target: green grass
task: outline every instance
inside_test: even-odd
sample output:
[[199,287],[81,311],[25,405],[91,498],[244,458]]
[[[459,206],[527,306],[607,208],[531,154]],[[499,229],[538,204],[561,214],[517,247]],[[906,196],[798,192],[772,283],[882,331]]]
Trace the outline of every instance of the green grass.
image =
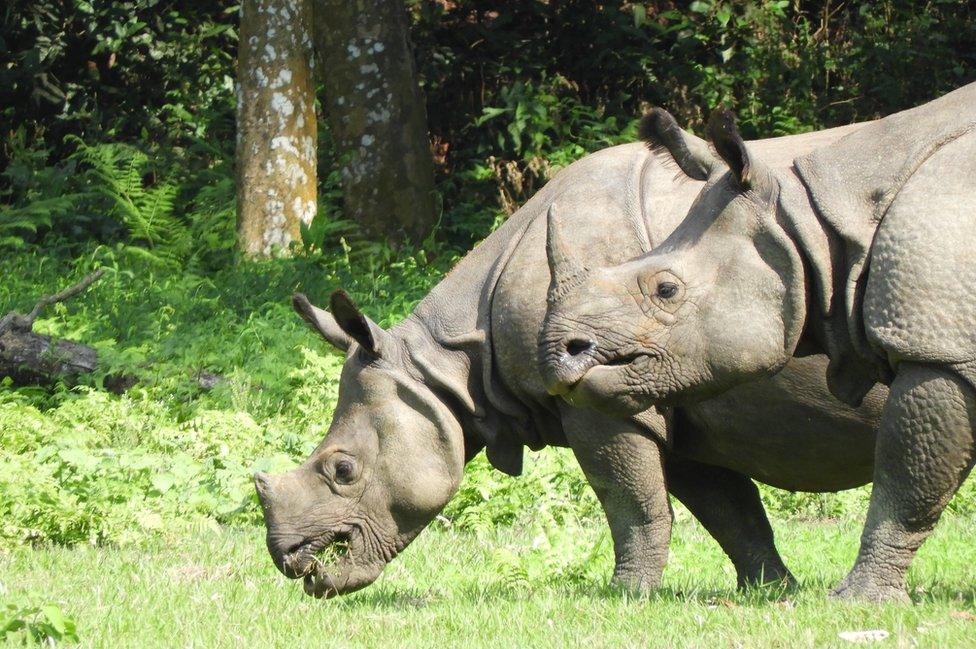
[[603,525],[594,519],[575,529],[557,529],[541,536],[534,525],[517,525],[481,535],[438,527],[427,531],[368,589],[343,599],[321,602],[302,595],[300,583],[288,581],[275,571],[263,547],[262,528],[200,527],[188,536],[156,539],[141,547],[114,549],[85,547],[15,548],[0,558],[0,580],[8,593],[28,592],[60,606],[76,622],[82,647],[236,647],[245,646],[442,647],[588,646],[763,647],[843,646],[838,632],[881,628],[892,634],[880,645],[904,647],[972,646],[976,641],[976,621],[969,619],[976,597],[976,520],[959,515],[946,518],[920,554],[909,577],[915,605],[853,605],[827,601],[825,592],[841,577],[855,555],[860,522],[779,520],[774,523],[784,556],[802,585],[786,595],[768,591],[735,592],[732,568],[704,531],[681,510],[662,591],[647,600],[634,600],[606,587],[612,561]]

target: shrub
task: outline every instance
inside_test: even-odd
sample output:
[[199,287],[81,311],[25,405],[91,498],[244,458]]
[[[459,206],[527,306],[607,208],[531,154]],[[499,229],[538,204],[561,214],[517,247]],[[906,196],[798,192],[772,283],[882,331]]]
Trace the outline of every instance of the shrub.
[[65,616],[59,607],[53,604],[35,604],[36,596],[3,597],[0,592],[0,640],[12,645],[33,643],[53,645],[59,642],[79,642],[75,620]]

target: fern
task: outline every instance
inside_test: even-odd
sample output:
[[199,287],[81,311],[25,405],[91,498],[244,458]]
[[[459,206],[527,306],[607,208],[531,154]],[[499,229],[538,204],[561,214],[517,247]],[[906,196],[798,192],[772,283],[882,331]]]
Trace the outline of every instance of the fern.
[[65,185],[71,174],[64,168],[48,166],[49,151],[42,148],[32,148],[28,145],[26,131],[21,128],[10,135],[6,144],[10,151],[8,165],[0,174],[0,246],[20,247],[25,244],[24,236],[52,226],[58,216],[74,213],[79,195],[65,192]]
[[82,171],[89,191],[108,201],[112,217],[118,219],[126,229],[130,238],[138,247],[132,246],[130,250],[151,260],[169,265],[177,264],[189,255],[192,245],[191,231],[176,215],[175,210],[178,187],[165,179],[153,178],[148,155],[130,146],[114,143],[89,146],[78,138],[71,137],[77,148],[71,157]]
[[[229,163],[187,177],[172,165],[164,175],[157,172],[158,164],[138,148],[120,143],[87,144],[77,136],[68,136],[65,141],[75,149],[65,163],[57,167],[45,166],[45,160],[29,160],[18,169],[18,175],[30,178],[31,191],[20,191],[10,207],[0,204],[0,246],[23,246],[23,236],[43,228],[57,228],[63,223],[75,219],[116,222],[122,228],[126,242],[124,249],[127,253],[153,263],[171,267],[201,261],[219,265],[232,256],[235,244],[235,186]],[[28,184],[21,177],[18,184]],[[61,182],[47,182],[48,177]]]
[[31,202],[26,206],[17,208],[5,207],[0,208],[0,246],[20,247],[25,242],[21,236],[24,232],[36,233],[40,227],[50,227],[53,212],[66,207],[67,200],[61,197]]
[[192,240],[193,256],[197,262],[212,268],[220,267],[233,257],[236,246],[236,191],[235,180],[228,170],[211,170],[200,179],[203,183],[195,193],[186,210]]

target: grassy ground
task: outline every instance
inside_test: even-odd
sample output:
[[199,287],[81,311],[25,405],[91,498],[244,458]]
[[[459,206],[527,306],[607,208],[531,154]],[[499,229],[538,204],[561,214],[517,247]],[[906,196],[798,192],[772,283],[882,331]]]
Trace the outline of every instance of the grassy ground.
[[946,519],[917,559],[910,578],[915,606],[877,606],[837,604],[825,598],[828,587],[840,578],[855,554],[859,525],[856,521],[824,522],[781,520],[775,523],[782,552],[803,585],[792,593],[736,592],[731,568],[700,527],[683,515],[678,522],[663,591],[646,601],[633,600],[608,590],[604,583],[611,566],[609,543],[596,520],[568,533],[574,549],[555,563],[547,554],[567,554],[564,535],[539,535],[530,528],[516,526],[483,536],[441,528],[429,530],[394,563],[374,586],[344,599],[323,602],[304,597],[299,583],[286,581],[274,569],[263,548],[262,528],[200,528],[189,537],[160,540],[144,547],[116,550],[87,548],[15,549],[0,558],[0,580],[7,592],[33,592],[58,603],[77,624],[81,645],[104,647],[235,647],[244,646],[467,647],[564,646],[791,647],[845,645],[838,632],[882,628],[891,634],[881,645],[904,647],[973,646],[976,642],[976,551],[971,540],[976,534],[976,519],[959,516]]

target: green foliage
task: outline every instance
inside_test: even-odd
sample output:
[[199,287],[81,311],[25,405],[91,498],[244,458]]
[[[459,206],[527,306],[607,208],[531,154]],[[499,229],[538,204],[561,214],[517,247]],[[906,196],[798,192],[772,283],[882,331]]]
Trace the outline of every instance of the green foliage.
[[[626,125],[648,102],[667,107],[684,123],[701,127],[709,111],[721,102],[735,107],[750,136],[768,136],[868,119],[909,107],[976,78],[976,17],[964,0],[946,0],[921,4],[890,0],[854,3],[708,0],[687,3],[559,2],[508,0],[486,4],[478,0],[460,0],[450,3],[418,3],[414,36],[431,106],[452,109],[431,111],[432,131],[451,143],[463,143],[457,150],[462,160],[472,148],[512,160],[538,132],[517,137],[504,133],[543,114],[539,107],[551,105],[550,95],[575,102]],[[533,106],[506,117],[507,122],[471,129],[472,116],[511,107],[515,103]],[[521,87],[536,96],[526,102]]]
[[701,130],[711,109],[722,103],[735,108],[744,134],[752,138],[782,135],[875,118],[914,105],[976,79],[976,15],[965,0],[946,0],[920,4],[891,0],[853,3],[709,0],[696,2],[547,2],[543,0],[457,0],[449,3],[415,2],[413,36],[427,100],[432,140],[448,152],[438,168],[444,208],[443,234],[476,238],[499,221],[483,207],[498,204],[508,213],[534,193],[555,171],[592,150],[633,139],[632,123],[650,105],[666,106],[684,126]]
[[77,144],[77,148],[70,158],[77,163],[82,175],[82,183],[88,187],[87,197],[102,197],[109,216],[118,220],[125,228],[133,245],[130,249],[146,254],[150,259],[162,262],[176,262],[187,256],[191,242],[191,232],[174,214],[177,187],[163,179],[147,186],[145,178],[152,176],[148,156],[135,148],[123,145],[107,144],[88,146],[78,138],[68,138]]
[[[747,136],[774,136],[877,117],[918,103],[976,78],[976,17],[964,0],[943,0],[923,4],[892,1],[855,3],[707,0],[689,3],[571,2],[459,0],[451,3],[412,2],[412,35],[427,99],[431,135],[438,153],[438,188],[443,208],[437,237],[463,249],[480,239],[562,167],[593,150],[632,139],[634,121],[649,104],[664,105],[689,127],[700,128],[709,111],[722,102],[735,108]],[[0,175],[0,245],[42,241],[44,232],[52,231],[58,244],[85,238],[112,242],[121,235],[104,215],[82,213],[75,219],[52,217],[78,210],[65,183],[78,136],[94,150],[107,143],[125,143],[147,157],[151,173],[142,188],[156,198],[171,200],[183,232],[168,235],[195,243],[191,258],[210,269],[233,259],[233,85],[237,3],[229,0],[166,4],[151,0],[104,3],[16,0],[0,17],[0,134],[0,165],[32,172]],[[319,157],[322,183],[319,216],[303,233],[303,248],[312,252],[341,253],[340,237],[356,250],[367,250],[341,209],[339,166],[326,128],[320,124]],[[129,226],[129,243],[160,257],[154,231]],[[144,206],[126,217],[130,226],[140,226]],[[120,216],[130,211],[124,202],[113,207]],[[182,262],[188,252],[171,255]]]
[[468,466],[458,493],[443,512],[456,528],[484,532],[493,530],[502,525],[511,525],[528,517],[540,524],[551,522],[569,526],[578,524],[579,520],[600,515],[597,502],[569,451],[552,449],[543,453],[527,455],[526,472],[516,481],[495,471],[483,456],[478,456]]
[[[300,289],[321,304],[332,290],[343,285],[379,322],[388,325],[406,315],[456,258],[452,251],[414,252],[314,256],[242,265],[199,275],[107,247],[92,247],[77,262],[35,250],[0,259],[0,274],[9,279],[0,286],[0,312],[25,309],[39,294],[52,293],[98,264],[110,270],[83,298],[53,308],[35,326],[38,332],[84,340],[99,349],[100,371],[78,386],[57,386],[53,389],[0,387],[0,546],[19,543],[122,544],[181,529],[181,525],[203,520],[230,523],[256,522],[259,517],[250,477],[255,470],[280,470],[303,458],[323,436],[332,413],[341,360],[292,313],[287,298]],[[119,372],[136,377],[138,384],[121,397],[105,391],[106,381]],[[203,390],[196,381],[203,370],[223,378],[213,390]]]
[[[112,2],[90,2],[86,0],[10,0],[0,14],[0,133],[6,134],[23,128],[29,142],[55,149],[55,160],[60,160],[70,151],[63,146],[65,135],[74,134],[87,142],[138,139],[159,150],[188,146],[187,135],[215,135],[215,123],[221,114],[233,114],[233,73],[237,2],[226,0],[199,2],[161,2],[157,0],[123,0]],[[0,168],[6,165],[8,151],[0,145]]]
[[0,249],[22,247],[25,243],[24,235],[33,234],[52,225],[53,215],[67,213],[72,209],[76,197],[69,192],[68,184],[71,173],[69,167],[48,166],[49,150],[29,146],[23,129],[19,129],[10,135],[8,142],[11,159],[0,175]]
[[87,144],[76,137],[68,136],[74,150],[64,162],[52,167],[45,165],[46,152],[20,149],[4,174],[11,180],[7,195],[18,194],[23,197],[20,206],[0,206],[0,248],[22,247],[31,239],[47,245],[75,247],[86,239],[117,245],[125,254],[172,267],[182,264],[206,268],[227,264],[234,257],[235,188],[228,161],[194,179],[182,178],[174,167],[160,167],[146,152],[134,146],[114,143]]
[[626,134],[615,116],[603,117],[601,110],[582,105],[577,98],[565,95],[565,89],[571,86],[566,79],[558,76],[551,80],[543,78],[538,85],[531,82],[516,81],[511,85],[500,88],[497,99],[500,105],[496,107],[485,107],[482,115],[474,124],[477,128],[495,120],[504,122],[504,129],[495,133],[498,149],[511,151],[524,159],[552,153],[556,159],[550,161],[560,168],[589,152],[626,141]]
[[0,640],[12,645],[33,643],[49,645],[54,645],[60,642],[79,642],[75,621],[65,615],[58,606],[51,604],[33,604],[39,597],[33,596],[4,597],[0,592]]

